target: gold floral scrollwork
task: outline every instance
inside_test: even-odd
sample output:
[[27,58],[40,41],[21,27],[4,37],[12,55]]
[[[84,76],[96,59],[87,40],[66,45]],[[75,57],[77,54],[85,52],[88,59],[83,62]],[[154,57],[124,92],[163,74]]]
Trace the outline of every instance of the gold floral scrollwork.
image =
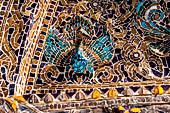
[[111,82],[112,81],[114,77],[114,73],[112,68],[110,67],[102,67],[100,68],[95,71],[95,75],[94,78],[96,83],[100,83],[100,79],[104,82]]

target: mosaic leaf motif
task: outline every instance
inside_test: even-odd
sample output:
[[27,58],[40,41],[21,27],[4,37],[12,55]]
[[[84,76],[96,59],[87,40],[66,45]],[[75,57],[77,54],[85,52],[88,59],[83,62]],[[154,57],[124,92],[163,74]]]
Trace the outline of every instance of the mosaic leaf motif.
[[45,112],[54,113],[64,112],[75,113],[79,112],[82,113],[90,112],[107,113],[121,112],[126,113],[137,112],[141,113],[148,112],[169,112],[169,105],[170,83],[169,79],[170,73],[170,4],[169,0],[30,0],[2,0],[0,3],[0,112],[4,113],[8,112],[13,113],[47,113]]

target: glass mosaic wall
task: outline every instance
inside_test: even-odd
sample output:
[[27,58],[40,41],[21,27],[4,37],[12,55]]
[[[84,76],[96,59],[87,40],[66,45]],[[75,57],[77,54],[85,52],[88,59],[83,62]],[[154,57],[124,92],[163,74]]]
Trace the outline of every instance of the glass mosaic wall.
[[3,113],[169,113],[170,111],[170,20],[170,0],[77,0],[0,0],[0,112]]

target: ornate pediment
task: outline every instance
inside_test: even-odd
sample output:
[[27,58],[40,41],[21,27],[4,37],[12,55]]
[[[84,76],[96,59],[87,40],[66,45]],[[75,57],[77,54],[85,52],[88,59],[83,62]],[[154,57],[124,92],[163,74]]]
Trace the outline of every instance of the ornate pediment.
[[104,112],[108,113],[119,112],[146,112],[151,111],[156,112],[160,111],[169,112],[169,105],[170,83],[169,79],[170,57],[170,18],[169,16],[170,8],[168,0],[90,0],[85,1],[77,0],[11,0],[4,0],[0,2],[0,98],[0,112],[6,112],[6,111],[19,113],[26,112],[62,112],[95,112]]

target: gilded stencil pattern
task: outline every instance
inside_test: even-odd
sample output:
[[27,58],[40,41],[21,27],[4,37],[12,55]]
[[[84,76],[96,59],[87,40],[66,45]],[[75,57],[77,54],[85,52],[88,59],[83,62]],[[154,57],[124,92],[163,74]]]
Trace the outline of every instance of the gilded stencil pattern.
[[0,112],[30,113],[61,112],[79,113],[94,112],[113,113],[122,112],[127,113],[134,112],[144,113],[169,112],[170,92],[170,83],[169,79],[170,73],[170,4],[168,0],[85,0],[9,0],[2,0],[0,3],[0,98]]

